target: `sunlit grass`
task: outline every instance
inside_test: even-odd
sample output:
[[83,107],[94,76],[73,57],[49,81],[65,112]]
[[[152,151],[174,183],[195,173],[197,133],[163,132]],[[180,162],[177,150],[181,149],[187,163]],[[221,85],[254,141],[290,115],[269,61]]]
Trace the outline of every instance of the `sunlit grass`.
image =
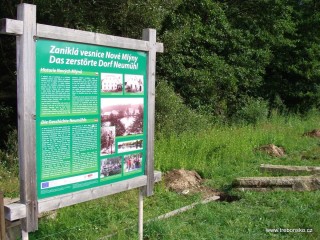
[[[181,168],[198,171],[203,178],[207,179],[206,185],[240,196],[241,200],[230,203],[222,202],[214,202],[204,205],[200,205],[189,211],[168,219],[153,221],[145,224],[144,230],[145,239],[237,239],[320,239],[320,192],[273,192],[259,193],[249,192],[241,193],[230,190],[232,181],[238,177],[261,176],[271,176],[267,173],[261,173],[259,169],[260,164],[307,165],[320,165],[320,152],[319,139],[301,136],[306,132],[319,127],[320,115],[315,114],[302,118],[296,116],[284,117],[274,115],[267,121],[252,125],[216,126],[209,130],[194,133],[186,132],[178,136],[173,134],[169,137],[161,137],[155,140],[155,164],[157,169],[163,172]],[[56,219],[44,218],[40,220],[39,230],[35,233],[30,234],[30,239],[137,239],[138,199],[138,190],[133,190],[58,210]],[[144,199],[144,218],[145,222],[158,216],[200,200],[199,195],[189,196],[181,195],[168,191],[162,182],[156,185],[154,196]],[[259,146],[272,143],[284,147],[286,151],[286,156],[281,158],[271,157],[264,153],[254,150]],[[314,233],[266,233],[267,228],[312,229]]]
[[[255,125],[223,127],[216,127],[210,130],[196,133],[185,133],[179,136],[173,136],[168,139],[158,139],[156,142],[156,168],[166,171],[175,168],[183,168],[197,171],[204,177],[210,179],[215,182],[215,186],[220,188],[224,185],[228,185],[233,178],[244,176],[253,176],[262,175],[259,170],[260,164],[308,165],[320,165],[319,159],[309,157],[305,157],[303,161],[301,159],[301,153],[307,151],[317,151],[320,140],[308,137],[302,137],[303,133],[319,127],[320,117],[315,117],[306,120],[302,120],[296,117],[281,118],[277,116],[275,119]],[[286,152],[286,156],[282,158],[273,158],[263,153],[256,150],[259,146],[271,143],[285,148]]]

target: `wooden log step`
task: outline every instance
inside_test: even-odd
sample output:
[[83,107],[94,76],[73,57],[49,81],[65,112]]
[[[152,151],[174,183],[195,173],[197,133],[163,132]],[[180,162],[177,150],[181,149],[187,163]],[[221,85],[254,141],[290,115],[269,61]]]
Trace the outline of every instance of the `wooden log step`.
[[262,164],[260,165],[260,169],[262,172],[281,173],[303,173],[320,174],[320,167],[312,166],[294,166],[276,165],[266,164]]
[[254,190],[258,188],[267,188],[276,189],[274,188],[284,189],[288,190],[291,189],[295,191],[312,191],[320,189],[320,176],[316,175],[311,176],[295,176],[273,177],[252,177],[238,178],[234,180],[233,185],[235,187],[240,188],[239,190],[243,189],[247,190],[251,189]]

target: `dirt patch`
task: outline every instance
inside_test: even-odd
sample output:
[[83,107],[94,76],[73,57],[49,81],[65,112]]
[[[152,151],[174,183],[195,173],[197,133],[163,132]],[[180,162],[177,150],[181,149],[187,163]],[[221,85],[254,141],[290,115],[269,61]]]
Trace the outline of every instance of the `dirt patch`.
[[266,153],[270,156],[275,157],[281,157],[285,156],[285,149],[283,147],[279,147],[273,144],[266,144],[268,145],[264,145],[259,147],[254,150],[259,151],[261,151]]
[[176,170],[178,169],[173,169],[175,170],[170,171],[165,174],[164,179],[166,186],[169,190],[176,192],[180,194],[186,194],[184,195],[191,194],[200,193],[204,199],[211,196],[220,195],[220,192],[212,188],[203,185],[204,181],[201,177],[196,171],[191,171],[182,169]]
[[165,176],[165,182],[167,187],[171,190],[176,192],[181,193],[187,190],[189,190],[200,187],[203,181],[201,177],[198,173],[194,171],[190,171],[182,169],[177,170],[175,168],[174,170],[167,172]]
[[315,129],[309,132],[304,133],[303,136],[313,137],[318,138],[320,138],[320,129]]

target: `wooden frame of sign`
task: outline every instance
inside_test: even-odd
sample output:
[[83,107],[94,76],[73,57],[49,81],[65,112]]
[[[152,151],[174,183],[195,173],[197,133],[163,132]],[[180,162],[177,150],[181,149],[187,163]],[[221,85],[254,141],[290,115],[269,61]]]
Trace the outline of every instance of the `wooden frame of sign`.
[[[21,219],[23,235],[38,229],[38,217],[39,213],[56,209],[91,200],[136,188],[140,188],[144,196],[149,196],[153,194],[153,190],[154,182],[161,181],[161,172],[154,172],[154,125],[155,103],[155,76],[156,52],[163,52],[163,43],[156,43],[156,31],[153,29],[143,29],[143,40],[139,40],[114,36],[60,27],[45,25],[36,23],[36,6],[28,4],[18,4],[18,11],[17,20],[9,19],[1,19],[1,25],[0,34],[17,35],[17,81],[18,111],[18,133],[19,155],[20,189],[20,202],[5,206],[5,216],[7,220],[12,221]],[[35,81],[36,77],[35,66],[35,38],[41,38],[74,42],[127,49],[144,51],[148,53],[147,61],[148,99],[147,154],[146,159],[145,174],[134,178],[117,182],[102,186],[91,188],[71,193],[43,199],[37,199],[36,174],[36,157],[35,120],[36,116],[35,101],[36,96],[35,89]]]

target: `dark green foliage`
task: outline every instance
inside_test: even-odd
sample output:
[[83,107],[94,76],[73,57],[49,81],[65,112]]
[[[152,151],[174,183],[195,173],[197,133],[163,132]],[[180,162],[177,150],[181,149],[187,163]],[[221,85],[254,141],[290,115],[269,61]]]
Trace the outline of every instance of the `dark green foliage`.
[[9,106],[8,105],[10,104],[0,103],[0,118],[1,122],[0,127],[1,136],[2,136],[0,140],[0,149],[4,149],[2,148],[6,147],[6,140],[8,137],[9,132],[11,132],[14,128],[14,126],[15,120],[11,119],[13,118],[13,109]]
[[265,68],[265,74],[261,88],[256,89],[260,96],[268,100],[272,103],[274,99],[282,99],[283,103],[291,110],[307,111],[314,106],[319,108],[320,100],[319,90],[320,78],[320,53],[319,49],[320,45],[319,31],[320,17],[320,6],[318,1],[305,0],[297,1],[281,0],[283,1],[256,1],[251,0],[247,1],[227,1],[227,6],[226,11],[233,26],[242,31],[249,31],[253,38],[251,43],[269,51],[270,55],[270,60]]
[[232,27],[223,9],[223,5],[207,0],[193,1],[189,0],[183,2],[175,12],[167,18],[163,25],[162,34],[163,41],[167,49],[166,53],[160,56],[160,74],[164,74],[167,80],[172,82],[177,92],[179,92],[189,106],[211,114],[226,116],[232,115],[233,112],[241,106],[247,96],[255,96],[255,91],[261,84],[263,77],[265,67],[269,60],[270,55],[268,50],[256,46],[252,46],[252,37],[248,31],[241,31]]
[[165,135],[169,136],[173,134],[179,134],[185,131],[197,131],[208,128],[210,125],[209,117],[206,117],[188,108],[184,103],[181,97],[175,93],[172,87],[165,81],[159,81],[156,90],[156,131],[160,135]]
[[236,112],[234,121],[239,123],[250,124],[256,124],[260,122],[266,121],[269,113],[269,109],[268,104],[267,102],[261,99],[258,99],[250,98],[244,106]]
[[[165,53],[157,55],[157,76],[168,82],[180,96],[171,98],[179,99],[177,105],[189,113],[187,108],[180,106],[184,104],[193,109],[191,116],[196,116],[198,112],[209,115],[227,122],[231,119],[243,118],[243,122],[256,122],[249,115],[254,115],[255,107],[265,110],[263,106],[254,106],[258,103],[268,102],[267,106],[281,113],[296,112],[305,112],[314,107],[320,109],[320,2],[312,0],[263,0],[259,1],[251,0],[244,1],[240,0],[200,0],[196,1],[190,0],[121,0],[117,1],[107,0],[14,0],[16,1],[0,1],[0,18],[16,18],[16,5],[22,2],[37,5],[37,21],[41,23],[134,38],[141,38],[142,28],[155,28],[158,32],[158,40],[164,43]],[[11,106],[15,109],[16,95],[16,57],[14,36],[0,36],[0,98],[6,101],[5,107]],[[165,129],[174,125],[178,133],[185,129],[197,125],[192,123],[175,125],[172,121],[177,121],[177,118],[169,119],[170,113],[178,112],[178,109],[167,112],[167,106],[175,105],[163,98],[157,106],[157,129]],[[10,125],[15,127],[15,114],[10,114]],[[6,135],[10,129],[6,129],[2,134]],[[174,93],[170,87],[169,95]],[[140,127],[137,121],[134,126]],[[163,82],[158,85],[163,88]],[[168,117],[159,117],[163,114]]]
[[10,170],[12,170],[15,175],[19,174],[18,173],[18,138],[17,131],[15,130],[11,130],[13,131],[9,132],[8,136],[5,142],[5,146],[0,149],[0,164]]

